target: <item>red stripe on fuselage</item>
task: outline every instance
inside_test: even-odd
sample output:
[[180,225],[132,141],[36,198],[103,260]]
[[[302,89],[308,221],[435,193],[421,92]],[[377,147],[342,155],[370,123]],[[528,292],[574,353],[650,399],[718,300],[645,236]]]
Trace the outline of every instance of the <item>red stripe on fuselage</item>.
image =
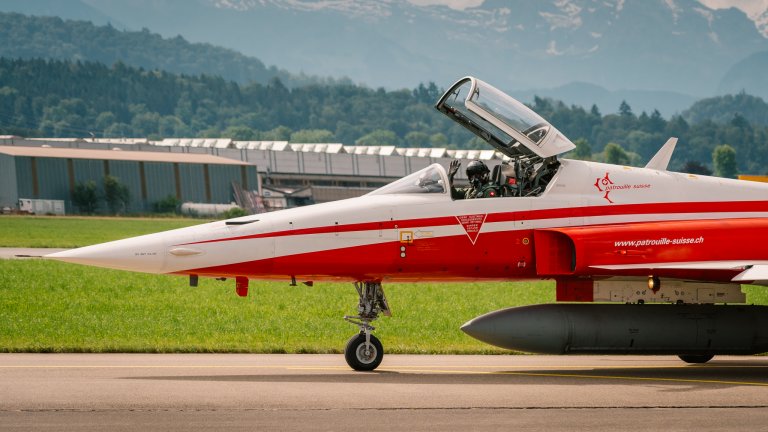
[[[251,279],[269,279],[284,280],[293,275],[298,281],[359,281],[363,280],[418,281],[527,280],[557,276],[537,274],[534,253],[533,230],[515,230],[480,234],[474,246],[466,235],[460,235],[418,240],[411,244],[391,242],[304,253],[210,267],[183,270],[175,273],[215,277],[247,277]],[[671,278],[727,282],[740,271],[717,270],[655,269],[650,274],[648,269],[617,270],[592,269],[570,276],[632,276],[645,277],[649,274],[664,278]]]
[[[488,213],[485,223],[539,220],[580,217],[614,216],[639,214],[670,214],[717,213],[768,212],[768,201],[734,201],[732,202],[701,202],[634,204],[593,206],[515,211],[515,212]],[[276,237],[333,233],[378,230],[401,229],[446,226],[458,224],[455,216],[434,217],[393,221],[381,221],[325,226],[278,231],[243,236],[220,238],[180,244],[185,245]]]

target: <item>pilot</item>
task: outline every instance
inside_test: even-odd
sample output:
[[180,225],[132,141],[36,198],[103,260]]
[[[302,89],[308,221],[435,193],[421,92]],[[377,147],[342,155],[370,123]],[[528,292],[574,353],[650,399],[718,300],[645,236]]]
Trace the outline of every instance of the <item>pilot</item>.
[[461,165],[460,160],[453,160],[450,165],[448,175],[451,188],[451,195],[453,199],[461,199],[480,198],[495,197],[499,196],[498,188],[489,181],[489,169],[482,161],[474,160],[469,163],[466,170],[466,174],[471,186],[464,188],[455,188],[453,185],[453,180]]

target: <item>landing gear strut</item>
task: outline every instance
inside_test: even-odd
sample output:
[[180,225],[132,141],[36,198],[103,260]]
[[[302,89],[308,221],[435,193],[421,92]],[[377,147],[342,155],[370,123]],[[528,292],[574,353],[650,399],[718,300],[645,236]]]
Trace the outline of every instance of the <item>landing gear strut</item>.
[[376,328],[369,324],[378,318],[380,312],[387,316],[391,316],[391,312],[386,299],[380,282],[358,282],[354,284],[359,296],[358,316],[344,316],[345,320],[359,327],[360,331],[349,340],[345,348],[345,359],[350,367],[359,371],[371,371],[377,368],[383,359],[383,347],[379,340],[370,333]]

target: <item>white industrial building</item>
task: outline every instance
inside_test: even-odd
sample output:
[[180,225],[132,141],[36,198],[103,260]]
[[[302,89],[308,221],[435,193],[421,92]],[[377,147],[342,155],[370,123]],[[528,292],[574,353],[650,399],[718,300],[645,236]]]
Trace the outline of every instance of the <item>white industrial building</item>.
[[[464,167],[469,160],[479,159],[484,161],[490,166],[500,163],[504,157],[493,150],[453,150],[442,148],[400,148],[393,146],[346,146],[340,143],[290,143],[286,141],[236,141],[226,138],[170,138],[155,142],[144,138],[91,139],[51,138],[25,138],[13,136],[0,136],[0,146],[59,148],[90,150],[109,150],[117,152],[142,152],[210,155],[234,160],[249,165],[254,165],[259,177],[259,184],[270,188],[273,194],[280,190],[285,192],[277,194],[288,198],[294,196],[297,190],[309,189],[301,193],[303,201],[322,202],[359,196],[434,163],[439,163],[446,167],[455,158],[464,160]],[[461,182],[464,178],[461,171],[457,177]],[[288,202],[275,206],[292,204]]]

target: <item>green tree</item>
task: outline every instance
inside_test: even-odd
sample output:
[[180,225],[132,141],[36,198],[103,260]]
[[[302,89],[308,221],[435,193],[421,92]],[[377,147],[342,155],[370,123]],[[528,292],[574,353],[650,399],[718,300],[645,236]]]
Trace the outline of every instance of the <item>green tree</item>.
[[618,144],[612,142],[607,144],[604,150],[605,160],[606,163],[620,165],[630,165],[630,157],[628,153]]
[[685,173],[705,175],[708,176],[712,175],[712,171],[700,162],[693,160],[689,160],[682,167],[681,171]]
[[76,183],[72,194],[73,204],[78,208],[81,213],[90,214],[94,213],[98,205],[99,199],[97,187],[96,183],[90,179],[89,181]]
[[715,147],[712,156],[715,174],[716,176],[728,178],[735,178],[737,173],[736,152],[734,148],[729,145],[726,144]]
[[105,200],[111,213],[114,214],[124,213],[130,200],[130,192],[126,185],[120,183],[119,179],[109,175],[104,177],[104,192]]
[[249,141],[256,140],[258,136],[258,133],[252,129],[246,126],[231,126],[223,131],[223,135],[236,141]]
[[130,137],[134,136],[133,131],[130,125],[123,123],[115,123],[110,126],[104,130],[104,136],[107,137],[119,138],[122,137]]
[[271,130],[261,133],[261,139],[267,141],[288,141],[292,132],[290,128],[281,125]]
[[427,133],[420,131],[411,131],[405,135],[404,140],[404,144],[408,147],[419,148],[430,147],[430,137]]
[[160,136],[165,138],[172,137],[185,137],[193,135],[188,126],[178,117],[172,115],[168,115],[161,118],[159,122],[159,131]]
[[439,133],[432,134],[430,137],[430,143],[432,147],[436,147],[438,148],[442,147],[446,147],[448,143],[448,139],[445,134],[438,132]]
[[142,112],[135,115],[131,121],[131,125],[133,129],[133,133],[137,136],[146,136],[158,132],[160,121],[160,115],[157,113]]
[[230,219],[245,216],[248,214],[245,210],[239,207],[234,207],[222,213],[222,217],[225,219]]
[[164,198],[160,200],[153,203],[153,210],[157,213],[177,213],[181,204],[181,200],[179,200],[175,195],[169,195]]
[[106,111],[108,112],[103,112],[98,115],[95,121],[95,126],[97,130],[103,133],[108,127],[117,122],[117,118],[112,112]]
[[301,129],[290,134],[290,142],[301,143],[330,143],[336,141],[333,132],[323,129]]
[[592,160],[592,152],[591,147],[588,141],[583,138],[579,138],[574,143],[576,146],[572,154],[572,158],[580,160]]
[[356,145],[375,146],[398,145],[399,141],[397,135],[392,130],[377,129],[363,136],[356,141]]
[[629,104],[624,100],[622,100],[622,101],[619,108],[619,112],[620,116],[625,117],[633,117],[634,115],[632,110]]

